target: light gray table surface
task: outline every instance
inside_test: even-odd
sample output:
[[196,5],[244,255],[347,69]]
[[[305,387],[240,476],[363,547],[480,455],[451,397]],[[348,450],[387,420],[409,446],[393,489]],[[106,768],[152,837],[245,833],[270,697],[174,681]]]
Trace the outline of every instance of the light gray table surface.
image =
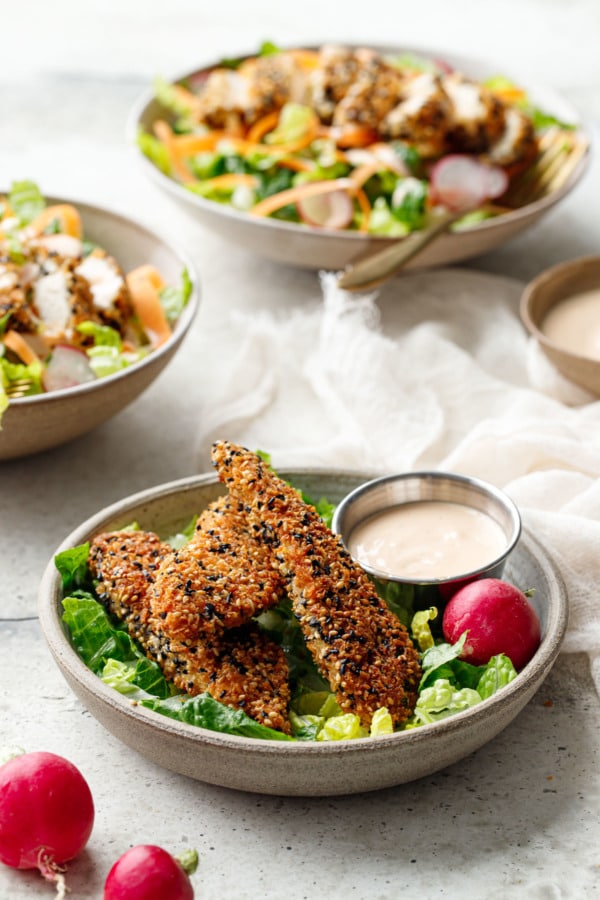
[[[266,37],[279,42],[393,41],[504,61],[507,67],[561,91],[583,114],[596,141],[600,124],[600,15],[596,0],[536,0],[413,4],[376,1],[326,6],[312,0],[289,7],[272,0],[218,4],[180,0],[159,5],[132,0],[94,5],[62,0],[48,4],[38,2],[3,4],[3,37],[0,58],[0,183],[33,177],[45,192],[99,202],[143,220],[174,239],[195,259],[202,285],[201,310],[190,337],[170,367],[136,403],[90,435],[40,456],[0,465],[0,742],[67,755],[86,775],[96,800],[97,819],[87,850],[68,869],[73,898],[99,898],[111,862],[131,844],[158,843],[175,852],[195,845],[201,860],[194,882],[198,897],[245,898],[502,898],[585,898],[600,894],[600,849],[598,755],[600,707],[585,655],[561,656],[542,689],[508,729],[470,758],[419,782],[371,794],[346,798],[286,799],[239,793],[185,779],[155,766],[119,742],[91,716],[70,691],[47,651],[35,613],[39,579],[56,546],[75,526],[102,507],[132,492],[194,473],[194,420],[188,413],[186,391],[211,391],[210,354],[232,352],[220,326],[224,308],[292,310],[316,294],[316,275],[260,260],[200,229],[144,179],[124,139],[125,124],[131,104],[156,74],[173,75],[204,61],[255,47]],[[478,270],[526,280],[558,260],[599,252],[599,167],[595,157],[585,179],[565,202],[523,237],[467,265]],[[52,896],[52,889],[34,873],[18,873],[0,866],[0,900]]]

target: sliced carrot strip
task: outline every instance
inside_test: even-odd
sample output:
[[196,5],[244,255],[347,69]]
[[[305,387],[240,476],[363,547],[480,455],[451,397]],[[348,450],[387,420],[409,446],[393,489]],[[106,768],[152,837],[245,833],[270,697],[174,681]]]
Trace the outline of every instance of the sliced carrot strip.
[[354,126],[341,129],[335,128],[330,129],[329,135],[334,140],[338,147],[345,148],[359,148],[366,147],[378,140],[378,134],[372,129],[365,126]]
[[247,140],[251,142],[259,142],[265,134],[273,130],[277,125],[279,121],[279,111],[273,111],[259,118],[249,129],[247,135]]
[[359,187],[355,195],[362,213],[362,218],[359,229],[362,232],[368,232],[371,214],[371,205],[365,192]]
[[81,238],[83,232],[80,214],[75,207],[70,204],[57,204],[46,207],[27,227],[28,234],[37,235],[41,234],[54,221],[58,221],[61,233],[67,234],[77,238]]
[[11,329],[6,332],[3,338],[3,342],[8,349],[18,356],[21,361],[26,365],[30,365],[36,362],[40,362],[40,359],[21,334],[16,331]]
[[163,120],[157,120],[153,126],[154,132],[156,136],[164,145],[174,172],[181,179],[185,181],[189,181],[191,177],[190,173],[182,160],[180,155],[176,150],[176,145],[174,133],[169,124]]
[[258,184],[258,179],[255,175],[240,173],[227,173],[201,181],[202,186],[212,189],[217,190],[221,189],[226,190],[242,185],[246,185],[250,187],[256,187]]
[[355,193],[356,187],[350,178],[340,178],[330,181],[308,182],[293,188],[279,192],[262,200],[249,210],[250,214],[261,217],[267,216],[286,205],[310,196],[316,196],[320,194],[344,190]]
[[143,265],[131,271],[126,278],[134,309],[145,331],[154,347],[160,346],[171,336],[172,332],[161,303],[159,292],[164,285],[163,279],[157,269],[150,265]]
[[351,173],[350,177],[357,188],[361,187],[374,175],[387,168],[382,162],[369,162],[358,167]]
[[277,159],[277,165],[283,168],[298,172],[309,172],[314,170],[316,164],[310,160],[299,157],[289,156],[291,157],[282,157]]
[[301,68],[309,69],[313,69],[318,67],[320,60],[319,52],[305,49],[296,49],[288,51],[290,56],[299,64]]

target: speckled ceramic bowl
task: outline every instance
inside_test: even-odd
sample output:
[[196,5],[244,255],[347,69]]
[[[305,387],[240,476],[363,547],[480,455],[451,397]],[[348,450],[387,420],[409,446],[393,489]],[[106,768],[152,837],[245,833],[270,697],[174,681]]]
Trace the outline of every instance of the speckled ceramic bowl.
[[[511,684],[491,698],[451,718],[402,733],[335,743],[273,742],[220,734],[168,719],[132,703],[102,682],[82,663],[70,643],[61,620],[62,583],[52,561],[47,566],[39,592],[39,617],[49,648],[64,677],[90,713],[123,742],[160,766],[202,781],[241,790],[274,795],[319,796],[351,794],[393,786],[431,774],[463,758],[491,740],[519,714],[538,689],[557,657],[567,624],[567,596],[554,564],[536,541],[526,530],[508,563],[505,576],[518,585],[534,589],[533,602],[540,617],[543,637],[536,655]],[[80,544],[102,530],[117,529],[135,520],[144,528],[171,535],[224,490],[211,474],[158,486],[118,502],[85,521],[62,542],[60,551]],[[337,502],[368,478],[352,473],[317,470],[285,472],[281,474],[310,495]]]
[[167,284],[180,285],[183,268],[187,268],[193,284],[192,294],[169,339],[141,361],[115,374],[79,386],[12,400],[3,415],[0,433],[0,461],[13,459],[50,449],[85,434],[119,412],[132,402],[152,383],[174,356],[191,325],[197,312],[199,301],[198,281],[190,260],[158,235],[135,221],[106,209],[72,200],[47,198],[48,203],[70,202],[80,211],[85,235],[112,254],[125,272],[145,263],[152,263],[158,268]]
[[449,577],[426,579],[405,578],[382,571],[360,559],[361,564],[370,575],[383,585],[395,582],[401,589],[405,598],[411,592],[413,609],[423,609],[446,602],[451,594],[467,583],[482,578],[501,578],[508,559],[518,543],[521,531],[521,519],[518,509],[510,498],[496,487],[481,480],[452,473],[428,471],[402,473],[385,476],[365,482],[344,498],[336,509],[332,525],[334,531],[339,533],[345,546],[350,550],[352,535],[355,529],[371,517],[402,505],[433,501],[458,504],[487,515],[498,525],[504,536],[504,546],[501,553],[490,558],[486,563],[468,571],[455,572]]
[[[156,98],[153,90],[148,90],[139,98],[131,112],[127,126],[128,140],[134,148],[142,171],[194,219],[229,242],[275,261],[309,269],[338,270],[393,243],[398,239],[347,231],[331,230],[268,218],[257,218],[223,204],[210,201],[189,190],[159,170],[137,147],[137,137],[140,129],[151,134],[155,120],[173,118]],[[571,191],[585,171],[589,158],[589,152],[582,159],[563,186],[544,197],[521,208],[479,223],[468,229],[443,234],[406,265],[406,269],[418,269],[458,262],[487,252],[499,246],[534,224]],[[448,65],[470,77],[481,81],[501,74],[511,76],[505,64],[473,59],[423,48],[379,46],[374,48],[385,54],[401,56],[407,54],[432,59],[443,59]],[[552,89],[527,84],[515,74],[512,79],[527,91],[533,104],[566,122],[580,124],[579,115],[573,106]],[[216,62],[174,78],[174,82],[185,84],[200,83],[209,71],[217,65]]]
[[600,396],[600,360],[580,354],[559,345],[543,332],[543,322],[545,317],[556,304],[579,293],[600,290],[600,256],[590,256],[567,261],[545,270],[527,285],[522,296],[520,312],[523,323],[531,335],[536,338],[542,351],[559,372],[571,381],[595,395]]

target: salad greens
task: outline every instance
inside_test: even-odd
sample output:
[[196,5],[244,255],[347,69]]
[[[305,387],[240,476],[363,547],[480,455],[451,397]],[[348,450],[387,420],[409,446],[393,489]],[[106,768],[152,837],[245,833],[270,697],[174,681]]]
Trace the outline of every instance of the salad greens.
[[[142,266],[127,275],[121,272],[110,256],[81,234],[81,219],[77,209],[66,203],[49,206],[35,181],[14,181],[6,196],[0,198],[0,269],[5,288],[0,325],[0,419],[11,397],[26,397],[111,375],[143,359],[168,336],[191,296],[193,286],[188,271],[183,269],[180,285],[165,285],[153,266]],[[90,255],[96,256],[93,267],[99,285],[118,293],[126,280],[131,303],[126,312],[113,318],[105,303],[95,304],[95,282],[86,284]],[[164,323],[156,336],[157,309]],[[52,360],[57,347],[61,348],[60,361]],[[138,301],[139,293],[146,293],[142,301]]]
[[[148,658],[128,633],[126,625],[113,619],[95,596],[94,584],[87,566],[89,547],[87,543],[59,553],[54,561],[62,580],[64,597],[62,618],[69,632],[71,643],[82,660],[104,682],[137,703],[162,715],[215,731],[272,740],[332,741],[393,733],[392,719],[385,707],[376,711],[369,731],[362,727],[356,714],[343,713],[309,653],[288,599],[257,617],[258,625],[283,647],[289,666],[292,701],[290,713],[292,737],[257,723],[242,711],[225,706],[206,693],[191,697],[181,693],[165,679],[159,666]],[[409,626],[414,642],[421,652],[423,674],[419,689],[419,698],[413,715],[403,728],[411,729],[435,722],[473,706],[491,696],[514,679],[516,672],[510,660],[504,655],[493,657],[486,666],[474,666],[459,659],[467,634],[453,645],[438,641],[432,631],[439,613],[434,607],[413,613],[390,595],[384,598],[393,611],[399,610],[404,618],[410,617]],[[195,517],[180,532],[166,539],[175,547],[182,547],[194,533]],[[313,503],[325,518],[331,519],[334,505],[324,498],[315,503],[301,491],[304,502]],[[268,454],[260,453],[261,457],[270,462]]]
[[[175,84],[156,78],[154,94],[161,108],[151,132],[140,128],[137,139],[139,149],[162,173],[203,198],[240,211],[306,225],[399,238],[427,226],[441,201],[432,181],[436,162],[459,153],[481,160],[484,166],[500,167],[509,178],[537,154],[537,136],[551,125],[572,132],[575,127],[536,107],[526,93],[506,77],[498,75],[481,82],[465,80],[482,95],[479,112],[464,113],[453,91],[464,76],[445,62],[412,52],[372,56],[397,86],[396,106],[375,111],[378,104],[369,102],[371,88],[354,98],[344,83],[342,62],[355,67],[353,82],[360,86],[364,64],[359,51],[338,47],[339,74],[325,49],[282,48],[266,40],[254,56],[223,59],[213,68]],[[489,196],[451,227],[462,230],[506,211],[502,204],[494,206]],[[522,127],[515,129],[506,123],[502,134],[491,128],[487,110],[490,93],[503,116],[513,110],[519,113]],[[377,87],[378,69],[376,64],[363,81]],[[473,130],[480,134],[476,143],[460,134]],[[322,192],[306,189],[311,181],[323,184]],[[350,109],[343,108],[351,97]]]

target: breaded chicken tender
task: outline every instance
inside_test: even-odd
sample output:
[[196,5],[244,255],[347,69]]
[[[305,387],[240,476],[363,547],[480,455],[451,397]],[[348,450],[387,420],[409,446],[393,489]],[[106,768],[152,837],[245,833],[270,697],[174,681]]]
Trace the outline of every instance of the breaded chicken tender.
[[290,697],[287,661],[280,647],[253,627],[228,631],[225,635],[187,642],[176,640],[164,633],[162,615],[153,613],[151,592],[160,563],[173,556],[173,549],[152,532],[138,531],[119,531],[99,535],[91,542],[89,564],[93,576],[98,580],[97,595],[111,613],[126,623],[131,636],[139,642],[147,654],[159,664],[166,677],[181,690],[191,695],[206,692],[226,705],[242,709],[258,722],[286,733],[290,732],[288,713]]
[[152,600],[153,614],[161,616],[164,630],[169,637],[191,643],[208,634],[217,634],[226,629],[238,627],[260,612],[277,604],[284,594],[285,586],[283,579],[272,567],[269,550],[250,532],[243,510],[231,498],[223,497],[216,501],[199,517],[193,538],[186,546],[166,559],[156,574]]
[[368,576],[352,559],[338,538],[327,527],[314,508],[303,502],[298,492],[275,475],[258,455],[225,440],[213,444],[212,458],[221,481],[226,484],[232,496],[242,503],[249,520],[260,531],[262,539],[270,545],[280,572],[285,578],[295,614],[299,621],[309,650],[343,710],[357,714],[365,728],[370,725],[374,712],[381,707],[387,708],[396,727],[406,721],[414,709],[421,672],[419,658],[406,630],[377,594]]

